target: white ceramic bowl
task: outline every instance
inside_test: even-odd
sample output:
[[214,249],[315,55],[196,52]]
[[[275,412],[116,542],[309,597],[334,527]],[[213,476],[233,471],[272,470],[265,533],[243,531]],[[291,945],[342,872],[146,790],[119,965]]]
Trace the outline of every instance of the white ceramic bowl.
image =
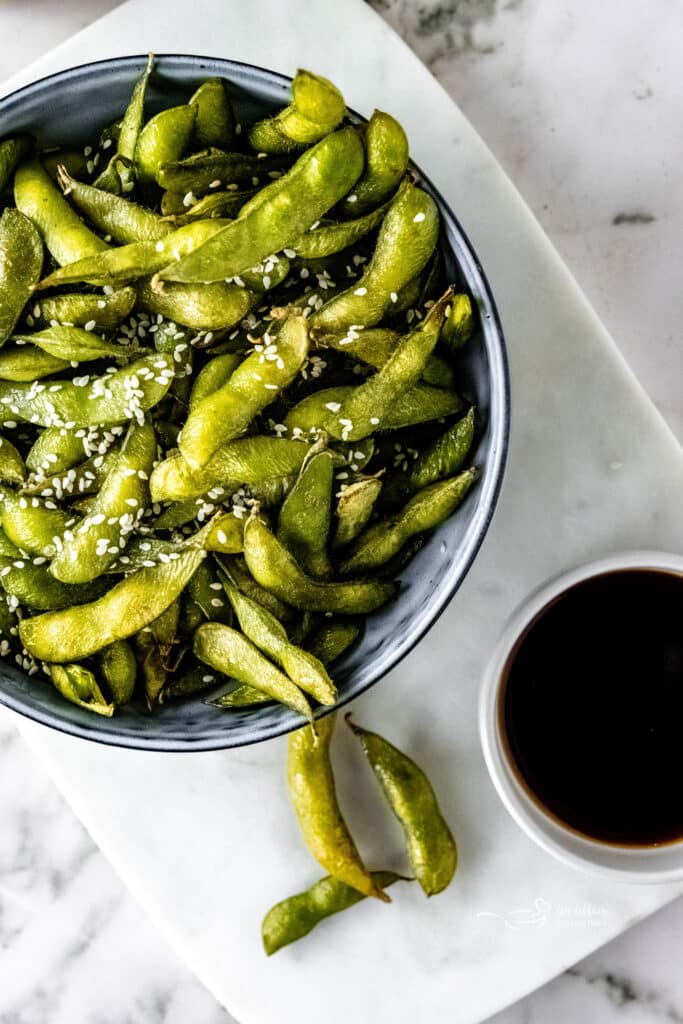
[[619,553],[574,569],[548,582],[532,594],[513,614],[506,625],[484,675],[479,704],[479,725],[484,757],[493,783],[506,808],[524,831],[543,849],[568,865],[591,873],[610,876],[613,880],[635,883],[664,883],[683,879],[683,840],[647,847],[627,847],[587,837],[556,819],[522,783],[517,769],[512,763],[501,733],[500,703],[504,669],[514,645],[538,613],[554,599],[569,588],[589,578],[624,569],[653,569],[683,575],[683,556],[656,551],[639,551]]

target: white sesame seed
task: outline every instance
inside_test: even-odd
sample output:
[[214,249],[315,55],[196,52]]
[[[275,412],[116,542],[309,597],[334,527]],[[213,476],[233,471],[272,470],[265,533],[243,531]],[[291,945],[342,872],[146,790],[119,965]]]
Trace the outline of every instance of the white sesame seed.
[[418,212],[413,219],[414,224],[415,223],[419,223],[424,221],[425,219],[425,213],[423,212]]

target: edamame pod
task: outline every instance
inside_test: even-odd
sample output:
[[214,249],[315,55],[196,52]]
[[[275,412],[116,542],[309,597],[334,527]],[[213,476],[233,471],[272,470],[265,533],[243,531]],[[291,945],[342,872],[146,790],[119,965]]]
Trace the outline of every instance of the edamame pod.
[[109,689],[114,705],[119,706],[126,704],[133,698],[137,674],[137,665],[134,653],[130,644],[125,640],[118,640],[101,652],[98,658],[99,665],[102,676]]
[[474,314],[471,299],[467,294],[460,293],[453,296],[449,311],[443,326],[441,336],[443,341],[451,351],[455,351],[466,343],[472,335],[475,327]]
[[236,152],[226,152],[219,149],[210,149],[173,162],[164,163],[160,168],[157,177],[160,186],[169,191],[193,198],[209,193],[216,189],[224,188],[242,183],[257,186],[260,182],[260,176],[283,166],[281,160],[261,159],[253,155]]
[[0,143],[0,193],[8,185],[16,167],[31,151],[33,147],[33,140],[30,135],[23,133],[3,139]]
[[358,217],[382,203],[396,188],[407,170],[409,157],[409,147],[405,132],[399,122],[387,113],[375,109],[365,129],[364,137],[365,159],[365,168],[352,193],[341,204],[342,213],[348,217]]
[[317,734],[308,726],[290,733],[288,747],[288,782],[290,795],[305,842],[313,856],[329,874],[367,896],[377,897],[385,902],[391,901],[365,867],[339,807],[330,756],[330,748],[335,725],[335,715],[331,714],[317,721]]
[[50,677],[55,687],[61,695],[71,702],[88,710],[107,717],[111,717],[115,711],[114,704],[107,703],[92,672],[83,666],[75,664],[68,665],[49,665],[49,671]]
[[29,334],[15,334],[15,340],[35,346],[45,353],[68,364],[85,362],[108,358],[127,361],[132,357],[125,346],[105,341],[93,332],[76,327],[59,325],[55,327],[49,327],[41,331]]
[[329,80],[299,68],[292,83],[292,103],[275,116],[255,123],[249,131],[249,142],[255,150],[273,153],[282,153],[315,142],[334,129],[341,122],[345,112],[344,97]]
[[160,168],[166,163],[179,160],[188,146],[194,133],[197,113],[196,106],[184,105],[164,109],[150,119],[141,130],[135,152],[135,164],[137,175],[141,183],[150,185],[158,178]]
[[0,435],[0,483],[6,483],[15,485],[19,485],[23,483],[26,475],[26,470],[22,456],[13,444],[6,438]]
[[25,305],[39,281],[43,262],[43,247],[40,236],[30,220],[19,211],[10,208],[5,210],[0,217],[0,347],[10,337]]
[[115,641],[132,636],[159,616],[180,594],[206,555],[201,549],[187,548],[178,559],[140,570],[122,580],[96,601],[58,611],[23,619],[19,628],[21,641],[33,656],[39,660],[57,663],[80,660],[98,652]]
[[130,315],[136,300],[135,288],[125,287],[118,290],[103,294],[65,293],[48,297],[43,295],[32,307],[30,315],[37,328],[59,325],[81,327],[88,326],[92,331],[105,332],[113,330]]
[[234,115],[224,79],[215,77],[206,80],[199,86],[188,102],[196,109],[196,119],[194,129],[194,138],[197,145],[203,147],[215,146],[225,148],[229,147],[233,142],[235,125]]
[[309,454],[294,485],[283,502],[278,516],[277,533],[278,540],[287,548],[304,571],[314,578],[327,578],[333,573],[327,550],[327,540],[330,526],[333,479],[333,461],[331,453],[324,451]]
[[141,304],[151,312],[196,330],[217,330],[232,327],[246,316],[254,302],[251,292],[233,283],[217,282],[212,284],[192,285],[157,282],[153,279],[143,279],[138,286],[138,293]]
[[[135,639],[136,646],[139,656],[146,701],[149,710],[153,710],[164,687],[169,673],[168,664],[178,626],[180,610],[180,599],[176,598],[154,621],[140,630]],[[201,565],[197,571],[201,571]]]
[[409,858],[417,879],[428,897],[444,890],[452,880],[457,864],[457,848],[451,832],[442,814],[432,786],[422,769],[411,759],[382,737],[354,724],[347,715],[347,724],[359,739],[364,753],[404,831]]
[[70,363],[44,352],[28,347],[7,346],[0,354],[0,381],[16,383],[29,383],[56,374],[69,369]]
[[7,488],[3,490],[0,516],[4,533],[9,540],[23,550],[33,555],[52,557],[62,541],[62,536],[67,527],[75,524],[77,520],[72,514],[56,507],[54,502],[49,502],[51,508],[37,498],[30,498],[13,492]]
[[369,520],[382,487],[382,480],[377,477],[366,477],[351,484],[343,490],[338,499],[336,511],[336,530],[333,541],[333,548],[337,549],[345,546],[352,542],[362,531]]
[[168,235],[173,229],[172,225],[153,212],[125,198],[76,180],[68,174],[66,168],[59,166],[57,174],[57,180],[64,193],[79,210],[100,232],[110,235],[115,241],[125,244],[143,241],[156,241]]
[[136,83],[128,105],[116,134],[116,148],[107,165],[93,184],[97,187],[116,194],[127,193],[133,190],[135,184],[134,173],[134,162],[137,145],[144,118],[144,104],[147,85],[153,66],[154,56],[150,53],[145,69]]
[[475,416],[473,407],[468,413],[454,424],[419,455],[406,472],[392,476],[388,483],[382,498],[391,503],[405,499],[419,490],[441,479],[455,475],[462,465],[470,450],[474,435]]

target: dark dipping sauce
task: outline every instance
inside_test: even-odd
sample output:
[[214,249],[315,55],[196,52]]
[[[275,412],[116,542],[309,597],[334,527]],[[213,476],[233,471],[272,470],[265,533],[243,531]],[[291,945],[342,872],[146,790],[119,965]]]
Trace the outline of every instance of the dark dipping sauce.
[[575,830],[594,839],[626,846],[647,846],[683,839],[683,576],[659,570],[624,570],[601,575],[575,585],[540,612],[523,634],[505,665],[499,708],[503,737],[526,789],[557,818]]

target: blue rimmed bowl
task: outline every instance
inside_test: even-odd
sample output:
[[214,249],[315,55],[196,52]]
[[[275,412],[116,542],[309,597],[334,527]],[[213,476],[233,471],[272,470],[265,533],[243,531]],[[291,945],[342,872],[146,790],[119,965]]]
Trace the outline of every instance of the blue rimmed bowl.
[[[395,602],[368,617],[361,641],[334,665],[333,674],[339,690],[339,705],[350,701],[382,678],[418,643],[446,607],[467,574],[488,529],[501,486],[507,451],[510,413],[508,369],[503,334],[492,293],[476,254],[451,210],[419,167],[413,167],[422,187],[434,197],[441,214],[448,276],[473,297],[480,310],[480,328],[474,339],[459,353],[457,369],[461,390],[475,399],[481,424],[473,455],[483,474],[456,514],[438,529],[401,574],[401,590]],[[165,706],[153,714],[133,705],[122,708],[112,719],[104,719],[68,703],[40,677],[31,678],[11,664],[0,662],[0,702],[40,723],[77,736],[117,746],[163,751],[198,751],[247,745],[284,733],[302,724],[299,716],[281,705],[269,704],[250,710],[218,711],[196,699]],[[17,130],[31,130],[43,145],[85,145],[120,114],[147,59],[143,56],[112,59],[80,66],[37,81],[0,100],[0,138]],[[291,78],[255,66],[210,57],[159,55],[148,91],[149,111],[185,101],[202,79],[218,75],[232,82],[239,120],[252,122],[288,102]]]

